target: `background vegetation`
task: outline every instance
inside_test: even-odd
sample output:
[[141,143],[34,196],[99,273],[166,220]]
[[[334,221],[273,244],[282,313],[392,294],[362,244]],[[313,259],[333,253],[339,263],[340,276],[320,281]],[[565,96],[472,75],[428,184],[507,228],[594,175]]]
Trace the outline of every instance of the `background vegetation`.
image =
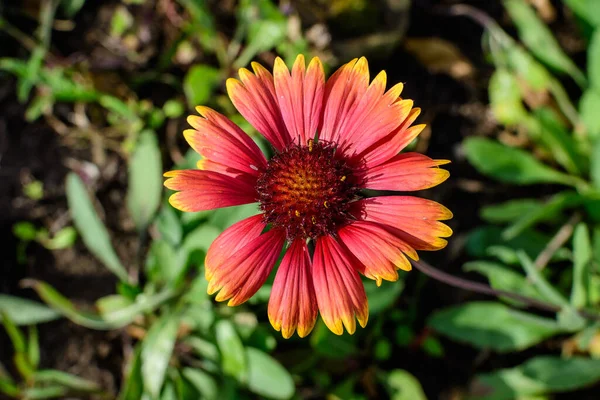
[[[422,0],[223,0],[30,0],[0,3],[0,232],[3,241],[0,279],[0,398],[33,399],[60,398],[105,399],[397,399],[598,399],[600,385],[600,2],[593,0],[426,1]],[[207,105],[227,114],[265,148],[260,136],[236,112],[225,93],[224,82],[253,59],[270,66],[278,54],[289,63],[298,53],[321,57],[329,72],[353,56],[367,55],[373,73],[386,68],[391,82],[406,82],[404,95],[424,110],[419,121],[429,125],[410,149],[453,161],[450,181],[421,195],[442,202],[456,214],[450,224],[455,232],[447,249],[422,257],[436,268],[463,280],[437,274],[442,283],[418,271],[401,275],[400,281],[376,287],[373,281],[365,281],[371,314],[369,325],[352,336],[334,336],[320,321],[309,338],[284,340],[269,326],[265,311],[271,285],[265,285],[249,303],[233,309],[207,297],[202,260],[211,241],[228,226],[255,211],[247,205],[213,212],[180,213],[168,205],[161,174],[165,169],[194,167],[197,157],[183,142],[181,133],[195,105]]]

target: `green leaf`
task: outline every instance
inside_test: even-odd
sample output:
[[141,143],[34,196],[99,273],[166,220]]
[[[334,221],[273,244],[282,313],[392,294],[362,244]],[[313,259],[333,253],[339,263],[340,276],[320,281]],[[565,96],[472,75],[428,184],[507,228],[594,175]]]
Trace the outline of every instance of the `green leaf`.
[[327,358],[341,360],[349,358],[351,356],[356,354],[358,350],[355,343],[356,341],[355,336],[347,335],[338,336],[331,332],[320,319],[316,324],[313,331],[310,336],[310,344],[316,353]]
[[119,394],[119,400],[139,400],[142,398],[143,390],[143,381],[141,371],[141,357],[140,359],[142,343],[138,343],[133,352],[129,360],[126,375]]
[[569,307],[569,304],[567,300],[557,289],[552,286],[535,266],[532,261],[525,252],[519,250],[518,255],[522,266],[527,275],[528,280],[532,283],[545,298],[553,304],[565,307]]
[[51,384],[57,384],[79,392],[97,392],[102,389],[95,383],[63,371],[55,370],[40,370],[35,373],[33,377],[36,383],[40,382]]
[[197,391],[201,394],[203,399],[208,400],[219,399],[219,393],[217,384],[214,378],[210,375],[203,371],[199,369],[195,369],[187,367],[182,369],[182,373],[183,377],[195,387]]
[[84,5],[86,0],[61,0],[60,5],[63,10],[68,18],[73,18],[79,11],[83,6]]
[[428,325],[437,331],[459,342],[467,343],[477,348],[488,349],[500,352],[508,352],[525,349],[561,332],[560,328],[555,321],[519,311],[513,310],[503,304],[494,302],[473,302],[462,305],[451,307],[435,313],[429,318]]
[[539,142],[550,151],[556,161],[571,174],[579,175],[588,169],[586,159],[580,152],[577,144],[574,138],[559,119],[554,111],[546,107],[541,107],[534,111],[535,117],[539,123],[541,128]]
[[581,205],[584,201],[586,199],[576,192],[564,191],[553,196],[548,202],[529,213],[516,220],[504,230],[502,236],[507,240],[514,239],[525,230],[539,222],[545,221],[553,218],[558,213],[563,210]]
[[21,398],[20,391],[18,387],[11,381],[5,378],[0,377],[0,394],[2,393],[7,395],[11,397],[12,398]]
[[158,283],[175,283],[175,279],[180,276],[181,270],[185,265],[178,260],[175,249],[167,242],[163,240],[156,240],[152,242],[146,261],[146,272],[151,281]]
[[27,353],[28,359],[30,364],[34,370],[38,368],[40,360],[40,353],[38,331],[36,325],[30,325],[28,328]]
[[42,243],[47,249],[51,250],[55,250],[69,248],[73,246],[76,241],[77,235],[77,231],[72,227],[68,226],[63,228],[56,233],[53,238],[49,238],[42,241]]
[[479,217],[487,222],[498,224],[511,222],[537,209],[544,204],[543,202],[537,199],[517,199],[515,200],[510,200],[503,203],[486,206],[481,207]]
[[592,246],[589,231],[585,223],[579,223],[575,228],[573,236],[573,281],[570,302],[572,306],[579,309],[585,307],[589,304],[589,280],[591,273],[590,268],[592,260]]
[[514,75],[504,68],[498,68],[494,73],[490,79],[488,92],[489,90],[490,105],[496,119],[501,123],[505,125],[515,125],[520,123],[527,118],[527,111],[523,105],[518,81]]
[[212,212],[209,219],[210,224],[224,230],[235,223],[259,213],[259,210],[256,203],[218,209]]
[[44,302],[51,306],[55,310],[77,324],[94,329],[110,329],[113,327],[96,314],[79,310],[75,306],[72,302],[61,294],[48,284],[43,282],[32,280],[27,280],[27,285],[33,288]]
[[579,106],[579,112],[582,122],[586,128],[589,137],[597,142],[600,138],[600,113],[597,112],[600,107],[600,89],[590,88],[585,90],[580,99]]
[[503,4],[516,27],[520,38],[532,53],[539,59],[547,65],[556,70],[570,75],[581,87],[587,84],[586,79],[583,73],[561,48],[551,31],[541,19],[537,15],[535,11],[523,0],[504,0]]
[[177,214],[172,207],[165,206],[161,208],[156,220],[156,224],[162,238],[174,246],[180,245],[183,235],[183,229]]
[[242,52],[233,64],[234,68],[240,68],[250,63],[254,59],[257,54],[270,50],[276,46],[285,39],[287,28],[287,22],[284,20],[270,20],[264,19],[255,21],[249,26],[248,43]]
[[600,138],[594,141],[592,147],[592,151],[590,157],[590,161],[591,165],[590,170],[590,176],[592,183],[596,189],[600,191]]
[[142,343],[141,356],[141,372],[143,379],[145,392],[149,394],[154,398],[158,397],[165,378],[166,371],[175,345],[180,319],[178,314],[173,315],[166,315],[162,317],[152,325]]
[[468,161],[481,173],[503,182],[524,185],[540,183],[559,183],[569,185],[575,184],[572,177],[555,170],[541,163],[526,151],[506,146],[489,139],[478,137],[469,137],[464,142],[464,147]]
[[288,371],[276,360],[267,354],[257,349],[250,347],[246,349],[246,355],[248,359],[248,388],[254,393],[266,397],[274,399],[289,399],[294,395],[295,389],[294,381]]
[[222,78],[221,71],[218,69],[208,65],[195,65],[189,69],[184,79],[183,84],[184,91],[189,106],[192,107],[199,105],[207,104],[212,96],[214,91],[221,82]]
[[588,57],[587,62],[588,74],[590,85],[594,90],[600,91],[600,29],[596,29],[593,34],[589,44],[588,51]]
[[396,369],[389,372],[386,380],[390,397],[391,400],[427,400],[427,398],[420,383],[416,377],[414,377],[409,371],[398,369]]
[[[505,264],[519,264],[519,260],[517,256],[517,250],[524,250],[531,258],[535,258],[543,251],[551,237],[547,235],[531,229],[520,232],[515,238],[505,239],[501,227],[493,226],[481,226],[470,232],[467,237],[466,248],[468,254],[473,257],[480,258],[494,257],[500,260]],[[572,253],[566,248],[558,248],[550,261],[557,261],[570,259]]]
[[586,387],[595,383],[600,379],[600,360],[596,360],[579,357],[564,359],[552,356],[539,356],[529,360],[522,365],[512,368],[500,370],[478,376],[474,386],[478,392],[487,394],[478,398],[489,400],[497,400],[512,399],[521,396],[532,396],[550,393],[566,392]]
[[97,214],[89,197],[86,189],[82,181],[76,174],[72,172],[68,174],[66,182],[66,193],[69,206],[75,225],[83,240],[88,249],[112,272],[123,282],[127,282],[129,279],[127,272],[115,252],[111,244],[109,235],[104,225]]
[[246,353],[243,345],[232,323],[227,320],[219,320],[215,326],[215,333],[217,344],[221,353],[222,365],[223,373],[233,376],[240,382],[246,382],[248,374],[248,366],[246,358]]
[[23,391],[23,398],[30,400],[36,400],[58,398],[65,398],[66,394],[68,393],[68,389],[61,385],[54,385],[41,388],[28,388]]
[[383,311],[394,304],[402,292],[405,285],[403,281],[399,280],[395,282],[383,282],[379,288],[374,280],[366,280],[364,283],[366,293],[369,300],[369,311],[370,315],[375,315]]
[[16,325],[9,316],[9,315],[1,311],[0,314],[2,317],[2,323],[10,339],[14,349],[18,353],[26,353],[26,346],[27,342],[22,332],[18,329]]
[[202,338],[198,336],[190,336],[185,339],[185,343],[190,346],[199,357],[213,361],[219,361],[219,352],[215,344]]
[[23,298],[7,295],[0,294],[0,312],[6,313],[16,325],[32,325],[46,322],[58,319],[62,316],[59,313],[43,304]]
[[29,222],[23,221],[24,222],[19,222],[13,225],[12,230],[15,237],[22,241],[31,241],[36,239],[37,235],[37,229],[33,224]]
[[162,166],[160,150],[154,132],[146,131],[141,133],[138,143],[136,147],[129,165],[129,186],[127,198],[127,204],[128,210],[134,221],[139,232],[143,231],[151,221],[159,207],[161,199],[162,187]]
[[589,23],[589,24],[597,27],[600,26],[600,4],[595,0],[565,0],[564,2],[576,15]]
[[[522,275],[500,264],[486,261],[474,261],[466,263],[462,268],[466,271],[476,271],[487,277],[491,285],[494,289],[506,291],[526,296],[535,299],[546,300],[533,285]],[[513,299],[503,298],[504,300],[514,304],[520,304]]]

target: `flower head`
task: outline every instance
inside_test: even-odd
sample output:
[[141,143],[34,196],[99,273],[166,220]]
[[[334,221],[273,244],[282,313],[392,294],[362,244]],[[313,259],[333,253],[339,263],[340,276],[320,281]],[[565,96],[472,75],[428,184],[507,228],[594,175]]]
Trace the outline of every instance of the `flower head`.
[[270,322],[288,339],[295,331],[303,338],[312,330],[319,312],[325,324],[336,334],[356,331],[356,319],[363,328],[368,320],[368,304],[360,274],[381,284],[382,280],[394,281],[398,279],[397,269],[411,270],[409,258],[418,260],[417,250],[437,250],[445,247],[452,230],[440,221],[452,218],[452,212],[436,202],[406,195],[367,196],[364,190],[405,192],[426,189],[443,182],[450,174],[438,166],[449,162],[410,152],[400,153],[423,129],[424,125],[410,126],[420,113],[411,100],[401,99],[402,83],[386,90],[386,75],[383,70],[370,82],[366,58],[351,60],[326,80],[320,60],[314,57],[306,68],[304,57],[299,55],[290,72],[281,59],[276,59],[273,75],[258,63],[252,63],[253,73],[246,69],[239,70],[240,80],[228,79],[227,89],[234,106],[272,145],[275,155],[268,161],[252,139],[226,117],[207,107],[196,107],[201,116],[192,116],[187,119],[193,128],[183,132],[187,141],[202,157],[197,170],[167,171],[165,186],[176,191],[169,200],[173,206],[184,211],[199,211],[257,202],[258,214],[234,224],[222,233],[209,248],[205,262],[209,293],[233,306],[245,302],[264,284],[283,250],[284,255],[275,276],[268,308]]

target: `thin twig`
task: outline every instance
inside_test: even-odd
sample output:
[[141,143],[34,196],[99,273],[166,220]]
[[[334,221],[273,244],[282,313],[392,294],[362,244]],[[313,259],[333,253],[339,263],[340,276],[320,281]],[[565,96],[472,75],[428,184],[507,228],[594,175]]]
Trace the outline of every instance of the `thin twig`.
[[557,232],[554,236],[548,243],[541,253],[537,257],[534,263],[535,267],[540,271],[545,268],[553,256],[566,242],[571,236],[574,230],[575,225],[581,221],[581,214],[574,214]]
[[[418,270],[430,277],[434,279],[452,286],[473,292],[484,294],[496,297],[506,297],[525,304],[530,307],[542,310],[556,313],[561,311],[562,307],[515,293],[502,290],[497,290],[485,284],[454,276],[436,268],[423,261],[418,261],[410,260],[411,264]],[[578,310],[577,313],[584,318],[591,320],[600,321],[600,315],[595,313],[589,312],[585,310]]]

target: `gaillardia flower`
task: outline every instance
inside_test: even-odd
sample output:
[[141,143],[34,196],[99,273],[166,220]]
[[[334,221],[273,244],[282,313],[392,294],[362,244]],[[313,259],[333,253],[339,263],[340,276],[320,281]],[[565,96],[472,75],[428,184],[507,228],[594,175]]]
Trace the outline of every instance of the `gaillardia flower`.
[[[306,68],[304,57],[299,55],[290,72],[281,59],[276,59],[273,74],[257,63],[252,63],[253,73],[246,69],[239,70],[240,80],[228,79],[227,90],[233,104],[245,119],[271,143],[275,154],[268,161],[253,140],[226,117],[207,107],[196,107],[201,117],[191,116],[187,119],[193,128],[184,132],[185,139],[202,157],[197,170],[167,171],[165,186],[178,192],[170,196],[170,203],[179,210],[191,212],[258,202],[258,214],[232,225],[214,241],[208,251],[205,264],[209,293],[233,306],[246,302],[263,285],[284,249],[285,253],[275,276],[268,307],[269,320],[288,339],[296,330],[301,338],[311,332],[319,311],[326,326],[336,334],[355,331],[356,319],[363,328],[368,320],[368,304],[360,274],[381,284],[382,280],[394,281],[398,279],[397,269],[411,270],[409,258],[418,260],[417,250],[437,250],[445,247],[452,230],[440,221],[452,218],[452,212],[434,201],[403,195],[390,195],[389,191],[414,191],[433,187],[448,178],[449,172],[437,167],[448,162],[412,152],[400,153],[423,129],[424,125],[410,126],[420,113],[411,100],[401,99],[402,83],[386,90],[386,75],[383,70],[370,83],[367,60],[363,58],[346,63],[326,81],[321,61],[314,57]],[[369,197],[364,190],[385,191],[385,195]]]

